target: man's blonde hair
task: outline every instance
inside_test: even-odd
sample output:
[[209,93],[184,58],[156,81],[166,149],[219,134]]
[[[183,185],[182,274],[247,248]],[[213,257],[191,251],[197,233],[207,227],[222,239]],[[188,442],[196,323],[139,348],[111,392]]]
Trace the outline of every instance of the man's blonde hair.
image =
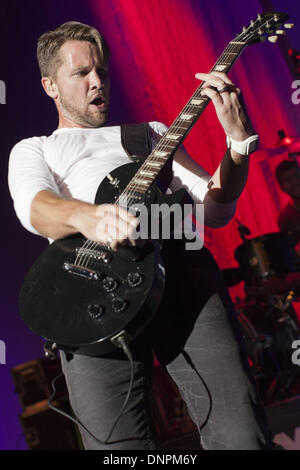
[[105,66],[108,64],[110,54],[108,46],[104,38],[97,29],[88,25],[74,21],[70,21],[61,25],[54,30],[46,32],[39,37],[37,45],[37,55],[41,76],[54,78],[55,80],[57,71],[62,62],[59,52],[62,45],[68,40],[77,40],[90,42],[96,45],[99,51],[101,60]]

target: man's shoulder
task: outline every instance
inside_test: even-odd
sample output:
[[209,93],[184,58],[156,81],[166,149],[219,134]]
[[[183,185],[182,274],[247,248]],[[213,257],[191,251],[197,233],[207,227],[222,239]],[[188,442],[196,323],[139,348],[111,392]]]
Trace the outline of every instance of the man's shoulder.
[[12,146],[10,153],[10,160],[18,159],[25,155],[32,154],[37,154],[41,155],[43,152],[43,147],[44,143],[47,138],[46,136],[35,136],[22,139]]
[[42,145],[47,137],[48,136],[34,136],[30,137],[24,138],[19,141],[13,146],[12,150],[20,148],[29,147],[38,147]]

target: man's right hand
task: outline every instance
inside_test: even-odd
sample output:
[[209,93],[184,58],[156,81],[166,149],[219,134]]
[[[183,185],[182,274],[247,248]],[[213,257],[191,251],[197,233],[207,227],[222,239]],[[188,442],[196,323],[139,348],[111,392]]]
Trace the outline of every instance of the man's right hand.
[[92,211],[85,211],[85,214],[81,214],[81,216],[77,216],[77,220],[76,225],[81,233],[87,238],[101,243],[108,244],[114,251],[118,246],[127,242],[136,247],[136,241],[134,235],[136,229],[139,222],[138,218],[133,216],[129,211],[117,205],[107,204],[102,204],[95,207],[95,213]]
[[42,235],[48,238],[56,239],[63,238],[78,232],[87,238],[96,242],[104,244],[109,244],[112,249],[116,249],[118,245],[123,244],[127,241],[135,247],[136,241],[133,236],[139,223],[139,219],[123,208],[117,205],[109,204],[96,205],[73,199],[67,200],[50,191],[45,190],[39,192],[32,201],[31,210],[31,222],[34,228]]

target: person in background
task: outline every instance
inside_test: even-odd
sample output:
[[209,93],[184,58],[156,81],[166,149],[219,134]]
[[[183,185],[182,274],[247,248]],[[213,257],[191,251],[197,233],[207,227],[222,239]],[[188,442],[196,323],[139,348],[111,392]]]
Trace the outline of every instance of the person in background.
[[276,168],[275,172],[276,178],[282,191],[286,193],[291,199],[285,207],[280,212],[278,219],[279,231],[288,233],[299,257],[300,254],[300,180],[300,169],[298,163],[294,160],[283,160]]

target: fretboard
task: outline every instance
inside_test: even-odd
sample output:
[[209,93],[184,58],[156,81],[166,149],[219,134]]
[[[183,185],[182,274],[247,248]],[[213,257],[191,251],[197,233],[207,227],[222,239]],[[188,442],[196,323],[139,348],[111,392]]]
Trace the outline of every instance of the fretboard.
[[[179,114],[151,153],[131,180],[118,199],[126,198],[129,194],[135,193],[144,194],[148,189],[166,163],[186,137],[203,112],[210,101],[210,98],[201,95],[203,81]],[[228,73],[236,60],[246,46],[244,42],[235,41],[233,40],[228,45],[213,67],[209,72],[216,71]]]

